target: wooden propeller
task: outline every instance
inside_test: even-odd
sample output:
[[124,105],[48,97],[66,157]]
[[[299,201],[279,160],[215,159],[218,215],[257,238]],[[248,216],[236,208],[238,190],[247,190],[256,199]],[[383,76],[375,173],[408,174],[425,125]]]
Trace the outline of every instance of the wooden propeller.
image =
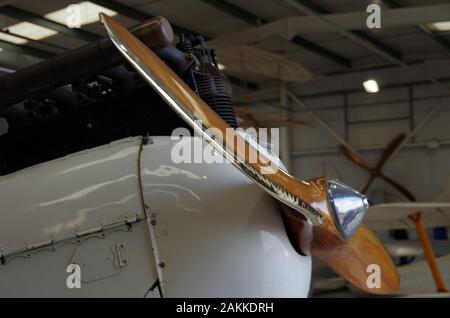
[[[336,226],[331,222],[331,218],[327,218],[325,224],[320,227],[313,227],[304,222],[299,221],[286,205],[280,205],[288,230],[297,250],[302,254],[307,255],[313,255],[317,257],[327,264],[332,270],[354,286],[369,293],[380,294],[394,294],[399,287],[400,282],[396,267],[387,251],[382,243],[374,233],[362,223],[355,235],[349,241],[343,241],[330,229]],[[380,270],[380,284],[379,288],[374,288],[368,283],[370,273],[369,271],[373,265],[377,265]],[[324,213],[330,213],[329,206],[326,201],[326,197],[317,197],[313,204],[320,206],[327,212]],[[321,178],[314,180],[309,180],[309,182],[319,189],[324,189],[326,180],[327,179]]]
[[[268,155],[245,139],[241,134],[234,130],[224,121],[163,62],[147,47],[111,17],[101,14],[101,19],[109,37],[123,55],[167,103],[177,113],[223,155],[264,190],[286,206],[284,213],[296,238],[297,248],[303,252],[328,258],[329,265],[345,278],[363,290],[367,280],[362,274],[367,268],[352,268],[366,265],[367,261],[373,261],[381,266],[381,275],[389,276],[389,281],[383,280],[381,288],[368,290],[377,293],[393,293],[398,287],[398,275],[395,267],[383,246],[371,231],[363,226],[354,237],[348,240],[343,239],[331,215],[325,178],[308,181],[298,180],[279,167],[271,173],[266,173]],[[218,141],[206,137],[204,127],[211,128],[222,132]],[[256,162],[250,161],[256,155],[260,160]],[[199,127],[198,120],[203,124]]]
[[400,192],[411,201],[415,201],[415,196],[402,185],[391,178],[385,175],[382,170],[386,162],[400,145],[404,139],[405,139],[406,135],[402,133],[393,139],[383,152],[376,166],[372,167],[360,156],[347,147],[343,145],[339,146],[344,155],[354,163],[370,173],[370,177],[368,181],[364,187],[361,192],[366,194],[370,186],[377,177],[380,177]]
[[[341,151],[353,162],[370,173],[370,178],[361,193],[366,193],[373,181],[378,177],[383,179],[399,191],[412,202],[417,202],[416,197],[402,185],[391,178],[385,175],[381,171],[385,164],[391,156],[397,149],[406,137],[406,134],[400,134],[392,140],[390,144],[387,146],[375,167],[371,167],[365,160],[345,146],[341,145]],[[435,282],[438,292],[448,292],[443,279],[428,236],[423,221],[422,212],[415,212],[408,217],[414,224],[423,248],[424,252]]]

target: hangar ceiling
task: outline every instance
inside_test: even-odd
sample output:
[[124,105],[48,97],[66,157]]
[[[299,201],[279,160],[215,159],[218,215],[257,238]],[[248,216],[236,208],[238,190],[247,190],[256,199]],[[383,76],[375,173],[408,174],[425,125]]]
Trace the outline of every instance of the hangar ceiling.
[[[239,1],[235,0],[133,0],[129,1],[105,0],[79,1],[84,4],[82,25],[80,29],[69,29],[64,23],[64,11],[74,0],[47,0],[43,1],[21,0],[0,0],[0,67],[17,69],[30,65],[55,54],[79,47],[104,35],[96,16],[99,9],[114,14],[118,20],[126,26],[131,27],[153,16],[164,15],[173,25],[176,32],[195,32],[203,35],[215,44],[224,39],[236,46],[242,44],[274,54],[304,67],[312,76],[305,81],[290,84],[293,91],[303,94],[343,91],[361,88],[361,81],[369,74],[377,77],[383,86],[413,83],[426,80],[430,77],[445,80],[448,75],[450,44],[450,31],[437,32],[430,27],[431,22],[450,21],[450,10],[445,10],[450,4],[444,0],[390,0],[376,1],[384,7],[386,17],[380,30],[374,31],[358,26],[366,15],[366,7],[374,1],[350,1],[268,0],[262,5],[260,0]],[[235,79],[238,96],[257,87],[262,89],[274,87],[274,78],[250,72],[237,72],[233,69],[224,70]],[[325,24],[311,14],[330,20],[350,34],[350,38]],[[395,60],[408,65],[409,69],[398,67]],[[246,33],[253,41],[245,40]],[[310,11],[305,12],[302,7]]]

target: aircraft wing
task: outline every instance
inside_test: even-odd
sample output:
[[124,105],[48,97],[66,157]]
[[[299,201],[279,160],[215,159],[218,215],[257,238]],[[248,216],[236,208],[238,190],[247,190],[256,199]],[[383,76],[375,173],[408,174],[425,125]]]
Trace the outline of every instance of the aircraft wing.
[[228,72],[240,74],[252,73],[261,75],[268,78],[290,82],[294,82],[301,83],[312,79],[312,73],[301,64],[291,60],[279,54],[274,53],[252,46],[221,43],[215,46],[216,50],[220,54],[221,61],[226,67]]
[[[424,255],[424,251],[421,242],[418,240],[391,240],[387,241],[384,241],[386,247],[390,255],[394,257],[410,257],[408,256],[423,257]],[[443,255],[450,254],[450,245],[448,240],[430,240],[435,255]]]
[[404,203],[389,203],[376,205],[370,208],[366,216],[365,221],[366,225],[373,229],[401,229],[414,228],[414,223],[407,217],[411,214],[422,211],[425,224],[426,227],[445,227],[450,226],[450,202],[406,202]]

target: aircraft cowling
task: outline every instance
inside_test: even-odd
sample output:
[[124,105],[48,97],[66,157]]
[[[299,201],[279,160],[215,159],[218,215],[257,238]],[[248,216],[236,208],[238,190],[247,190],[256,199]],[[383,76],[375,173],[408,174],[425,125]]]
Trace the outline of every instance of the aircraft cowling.
[[[250,180],[229,163],[174,163],[171,157],[176,142],[167,137],[135,138],[122,140],[23,170],[0,178],[0,297],[13,296],[32,296],[87,297],[91,296],[164,297],[307,297],[309,290],[311,275],[311,258],[299,255],[290,244],[277,204]],[[66,270],[71,262],[81,266],[81,288],[70,289],[65,282],[69,274]],[[182,141],[190,143],[195,139],[189,137]]]

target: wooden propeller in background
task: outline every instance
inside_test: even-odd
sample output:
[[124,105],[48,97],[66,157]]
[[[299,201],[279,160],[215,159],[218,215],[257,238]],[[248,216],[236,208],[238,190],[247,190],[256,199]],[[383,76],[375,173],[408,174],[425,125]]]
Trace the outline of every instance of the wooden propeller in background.
[[385,164],[391,156],[400,145],[407,135],[403,133],[393,139],[384,151],[378,162],[376,166],[372,167],[360,156],[344,145],[341,145],[340,148],[344,155],[354,163],[370,173],[370,177],[367,183],[361,191],[361,193],[367,193],[370,186],[377,177],[381,178],[392,186],[400,192],[407,198],[411,201],[415,201],[415,196],[402,185],[391,178],[385,175],[382,171]]
[[[417,202],[416,197],[405,187],[391,178],[382,173],[382,170],[386,163],[392,155],[402,143],[407,136],[403,133],[394,138],[389,144],[383,152],[376,166],[372,167],[360,156],[344,145],[341,145],[341,151],[354,163],[370,173],[370,177],[367,183],[361,192],[366,193],[373,182],[377,177],[380,177],[396,189],[412,202]],[[423,212],[415,212],[408,217],[414,223],[417,233],[422,245],[426,258],[435,281],[436,287],[438,292],[448,292],[444,281],[437,263],[437,261],[424,225],[423,216]]]
[[[308,252],[321,258],[342,277],[363,290],[381,294],[392,294],[399,288],[399,279],[396,268],[381,242],[368,228],[362,225],[353,237],[347,240],[339,233],[333,219],[327,193],[327,178],[305,181],[297,179],[280,168],[273,174],[263,174],[263,165],[259,162],[253,163],[247,159],[255,152],[258,158],[268,159],[266,155],[257,147],[243,139],[242,135],[235,131],[216,113],[152,51],[116,21],[107,15],[101,14],[101,20],[109,36],[120,52],[158,93],[174,111],[196,130],[205,133],[205,128],[213,128],[223,133],[221,139],[215,144],[207,139],[220,153],[229,155],[230,160],[264,190],[285,206],[283,212],[294,234],[298,250]],[[368,275],[367,270],[369,264],[379,264],[381,272],[381,287],[372,289],[367,284]],[[230,140],[227,134],[230,128],[232,131]],[[199,119],[203,124],[197,127]]]

